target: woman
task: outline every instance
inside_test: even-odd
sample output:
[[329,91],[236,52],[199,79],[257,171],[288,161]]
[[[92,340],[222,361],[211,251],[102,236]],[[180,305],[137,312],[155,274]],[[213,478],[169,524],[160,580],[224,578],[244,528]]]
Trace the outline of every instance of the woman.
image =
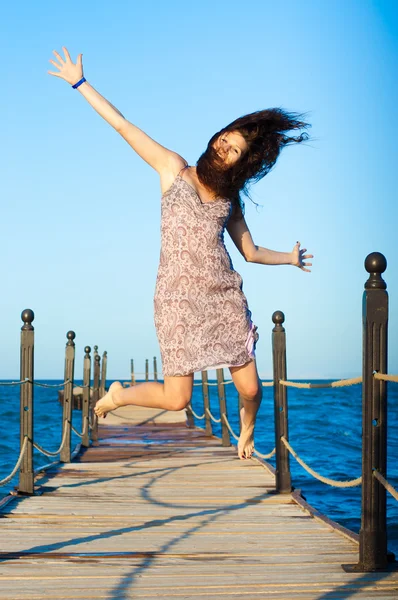
[[111,385],[107,394],[96,403],[95,412],[99,418],[116,407],[129,404],[171,410],[182,410],[191,400],[194,371],[229,366],[233,381],[243,400],[238,456],[243,459],[252,456],[255,418],[262,398],[262,388],[257,371],[254,352],[257,336],[242,288],[242,279],[234,270],[223,240],[225,227],[240,252],[247,261],[269,265],[290,264],[308,272],[311,264],[303,261],[311,257],[298,241],[290,253],[272,251],[255,245],[243,216],[242,192],[247,194],[248,183],[261,179],[274,165],[282,148],[289,143],[300,142],[309,137],[304,133],[297,137],[287,137],[284,132],[309,127],[297,115],[278,109],[265,110],[241,117],[213,136],[195,167],[189,166],[182,157],[160,145],[131,123],[87,82],[83,75],[82,54],[74,64],[64,46],[64,58],[54,51],[57,61],[49,60],[59,70],[48,74],[62,78],[80,92],[97,112],[126,140],[137,153],[159,173],[162,196],[162,244],[155,296],[155,322],[162,355],[164,383],[150,382],[124,389],[118,381]]

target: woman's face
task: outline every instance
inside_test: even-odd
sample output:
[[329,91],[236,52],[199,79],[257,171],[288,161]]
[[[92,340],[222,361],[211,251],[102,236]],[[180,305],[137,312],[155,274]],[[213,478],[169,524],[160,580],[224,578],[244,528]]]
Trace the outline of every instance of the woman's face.
[[247,150],[248,148],[248,144],[242,135],[238,132],[227,132],[220,135],[213,144],[213,147],[219,157],[225,166],[230,166],[236,163]]

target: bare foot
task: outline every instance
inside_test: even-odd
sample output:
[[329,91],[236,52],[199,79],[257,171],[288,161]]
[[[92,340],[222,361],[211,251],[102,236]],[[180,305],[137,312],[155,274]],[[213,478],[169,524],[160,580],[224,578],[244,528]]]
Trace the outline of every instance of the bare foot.
[[249,424],[245,423],[245,412],[243,406],[240,413],[241,417],[241,432],[238,443],[238,455],[240,459],[251,458],[254,448],[254,421]]
[[110,385],[108,392],[95,404],[94,411],[97,417],[101,417],[105,418],[107,413],[113,410],[118,407],[113,398],[113,395],[116,390],[123,387],[120,382],[115,382]]

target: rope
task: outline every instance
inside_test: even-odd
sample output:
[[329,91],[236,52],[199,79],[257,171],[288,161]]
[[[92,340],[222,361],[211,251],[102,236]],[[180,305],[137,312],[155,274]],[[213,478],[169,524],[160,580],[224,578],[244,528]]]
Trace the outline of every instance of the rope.
[[262,382],[262,386],[265,387],[270,387],[274,386],[274,382],[272,381],[268,382]]
[[380,474],[377,470],[373,470],[373,474],[375,478],[379,481],[392,496],[398,501],[398,491]]
[[85,422],[82,433],[78,432],[73,426],[71,423],[71,428],[74,433],[82,439],[87,432],[88,419],[89,418],[85,417]]
[[239,441],[239,437],[235,434],[232,428],[229,423],[229,422],[225,413],[223,413],[222,416],[222,418],[229,431],[233,438],[237,441]]
[[196,419],[200,420],[204,419],[206,415],[205,413],[202,415],[201,416],[196,413],[193,409],[191,405],[189,405],[188,410],[190,410]]
[[3,486],[7,484],[15,475],[19,468],[24,456],[27,446],[28,441],[28,437],[26,436],[25,435],[24,441],[22,447],[20,451],[19,457],[11,473],[5,478],[1,480],[0,481],[0,486]]
[[66,441],[67,433],[67,427],[66,425],[67,421],[65,421],[63,435],[60,447],[54,452],[51,452],[44,449],[38,444],[33,442],[33,446],[40,452],[45,455],[50,457],[54,457],[58,455],[62,450]]
[[[222,414],[222,419],[223,419],[229,431],[233,438],[237,441],[239,441],[239,437],[234,433],[225,413]],[[260,457],[265,459],[270,458],[276,453],[276,449],[274,448],[270,453],[266,455],[262,454],[254,448],[253,451]]]
[[27,380],[20,380],[22,381],[4,382],[0,382],[0,386],[8,386],[21,385],[27,383]]
[[[204,382],[195,384],[193,385],[199,385],[214,386],[218,386],[218,382]],[[224,381],[220,383],[223,385],[227,385],[233,383],[233,380],[227,380],[229,381]]]
[[398,383],[398,375],[391,375],[378,373],[374,373],[374,378],[378,380],[380,380]]
[[323,384],[305,383],[301,383],[289,381],[281,380],[278,382],[282,385],[286,387],[291,387],[304,389],[325,388],[329,388],[342,387],[354,385],[362,383],[362,377],[356,377],[358,378],[345,379],[336,381],[329,383]]
[[272,457],[276,454],[276,448],[273,449],[270,453],[265,455],[261,453],[255,448],[254,449],[255,454],[261,458],[266,459],[268,459]]
[[353,480],[345,481],[338,481],[327,478],[319,474],[310,467],[298,456],[284,436],[282,436],[281,440],[285,446],[303,468],[315,478],[329,485],[336,487],[345,488],[359,486],[362,482],[362,477]]
[[90,385],[90,384],[83,385],[79,384],[76,384],[75,382],[74,387],[74,391],[77,388],[85,389],[91,386]]
[[74,383],[70,380],[67,380],[60,384],[49,384],[39,383],[35,381],[32,381],[28,379],[25,381],[37,386],[47,388],[53,388],[62,387],[69,383]]
[[206,407],[205,411],[213,422],[216,423],[221,423],[221,417],[220,419],[216,419],[212,414],[210,410],[207,408]]

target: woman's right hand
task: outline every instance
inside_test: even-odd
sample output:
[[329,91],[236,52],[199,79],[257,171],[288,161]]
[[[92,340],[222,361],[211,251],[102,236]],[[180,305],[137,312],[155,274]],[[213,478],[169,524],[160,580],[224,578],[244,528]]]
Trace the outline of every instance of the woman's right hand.
[[75,84],[83,78],[82,54],[79,54],[76,61],[76,64],[73,63],[71,59],[68,51],[66,47],[62,47],[63,51],[64,51],[65,59],[55,50],[53,52],[59,62],[57,62],[51,59],[48,61],[51,63],[60,71],[58,72],[54,72],[48,71],[49,74],[63,79],[71,85]]

